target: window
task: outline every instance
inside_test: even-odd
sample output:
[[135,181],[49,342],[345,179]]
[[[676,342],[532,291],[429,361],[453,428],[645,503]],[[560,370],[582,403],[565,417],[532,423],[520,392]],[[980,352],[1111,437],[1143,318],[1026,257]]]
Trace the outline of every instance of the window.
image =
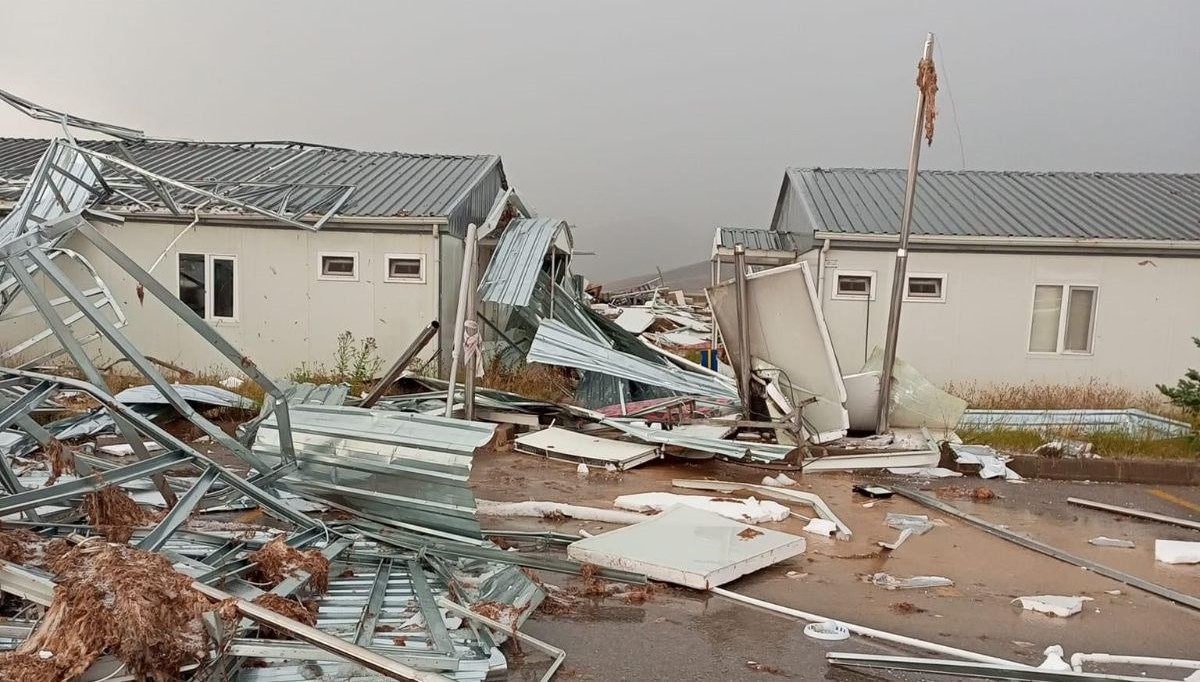
[[318,258],[319,272],[318,279],[331,280],[358,281],[358,254],[354,252],[321,252]]
[[875,300],[875,273],[870,271],[836,271],[835,275],[836,281],[836,287],[832,297],[836,299],[861,300]]
[[392,282],[425,283],[424,265],[425,259],[424,255],[416,254],[387,254],[385,258],[385,282]]
[[236,258],[231,256],[189,253],[179,253],[178,258],[178,295],[181,301],[202,318],[213,320],[232,320],[237,318]]
[[942,274],[918,273],[911,273],[906,276],[907,284],[905,295],[905,301],[916,301],[945,302],[945,287],[946,275]]
[[1029,353],[1042,353],[1088,354],[1092,352],[1096,303],[1098,289],[1093,286],[1063,285],[1035,285],[1029,345]]

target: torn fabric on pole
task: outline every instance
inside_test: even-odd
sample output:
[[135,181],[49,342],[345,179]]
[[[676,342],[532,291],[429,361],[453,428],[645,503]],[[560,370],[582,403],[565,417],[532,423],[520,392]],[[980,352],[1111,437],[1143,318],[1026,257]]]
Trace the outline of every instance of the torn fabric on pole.
[[686,395],[690,395],[736,399],[738,391],[716,376],[684,371],[673,366],[659,365],[600,344],[574,331],[556,320],[542,320],[527,356],[527,361],[591,371],[668,389]]
[[[816,291],[806,262],[801,262],[750,274],[746,278],[750,356],[778,368],[784,385],[790,385],[794,395],[786,396],[793,406],[801,406],[801,415],[813,441],[827,442],[845,435],[849,427],[849,417],[845,407],[846,393],[830,336],[816,296]],[[741,351],[738,340],[735,290],[731,282],[707,289],[707,294],[733,367],[737,367]]]

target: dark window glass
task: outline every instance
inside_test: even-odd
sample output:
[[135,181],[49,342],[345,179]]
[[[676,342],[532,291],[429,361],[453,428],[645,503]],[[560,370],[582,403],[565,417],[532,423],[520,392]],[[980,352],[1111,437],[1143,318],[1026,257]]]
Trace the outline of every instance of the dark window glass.
[[840,275],[837,281],[839,294],[867,296],[870,292],[871,279],[867,276]]
[[908,281],[908,293],[910,297],[917,298],[941,298],[943,280],[939,277],[911,277]]
[[355,273],[355,258],[348,256],[322,256],[322,275],[327,276],[336,276],[353,277]]
[[234,260],[225,258],[213,258],[213,318],[234,318],[234,297],[235,293],[234,274]]
[[396,279],[419,279],[421,276],[421,260],[418,258],[391,258],[389,261],[389,277]]
[[178,293],[179,299],[199,316],[206,317],[205,302],[206,283],[205,278],[205,256],[201,254],[188,254],[180,253],[179,258],[179,271],[178,275],[179,287]]

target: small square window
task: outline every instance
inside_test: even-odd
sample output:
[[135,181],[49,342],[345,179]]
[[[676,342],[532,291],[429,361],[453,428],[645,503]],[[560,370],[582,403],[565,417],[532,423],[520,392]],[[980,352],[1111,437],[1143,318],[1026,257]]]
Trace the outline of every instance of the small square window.
[[1032,353],[1091,354],[1094,339],[1097,287],[1088,285],[1039,284],[1034,287],[1034,298],[1028,350]]
[[905,295],[905,300],[912,301],[924,301],[945,302],[945,274],[935,274],[913,273],[907,275],[907,285]]
[[178,298],[199,316],[209,320],[237,321],[237,297],[236,258],[231,256],[191,253],[178,253]]
[[424,256],[419,254],[388,254],[385,259],[386,268],[385,275],[385,281],[394,282],[423,283],[425,279],[424,264]]
[[875,281],[873,272],[858,272],[836,271],[836,287],[832,297],[836,299],[848,299],[873,300],[875,292]]
[[319,279],[334,280],[345,280],[358,281],[358,253],[320,253],[319,258]]

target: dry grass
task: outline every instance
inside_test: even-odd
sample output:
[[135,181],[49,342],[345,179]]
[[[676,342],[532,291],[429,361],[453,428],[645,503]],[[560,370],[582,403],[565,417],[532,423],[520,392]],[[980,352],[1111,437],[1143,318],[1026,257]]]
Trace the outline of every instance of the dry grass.
[[[319,604],[315,601],[302,602],[296,599],[280,596],[269,592],[261,595],[253,600],[253,603],[296,621],[312,627],[316,627]],[[276,629],[264,624],[259,624],[264,636],[275,639],[293,639],[291,632]]]
[[84,508],[91,525],[99,530],[110,542],[123,544],[128,542],[135,528],[158,521],[159,516],[138,506],[130,496],[121,488],[111,485],[84,496]]
[[1048,384],[1033,382],[1018,384],[965,382],[961,383],[950,382],[943,387],[946,391],[965,400],[971,408],[982,409],[1139,409],[1173,419],[1193,421],[1196,417],[1171,404],[1158,391],[1137,391],[1095,379],[1080,384]]
[[540,364],[527,364],[517,368],[507,368],[498,362],[492,362],[485,370],[484,377],[477,382],[479,386],[517,394],[527,398],[552,402],[570,402],[574,394],[575,380],[569,370]]
[[[16,650],[0,655],[0,679],[45,682],[74,679],[106,652],[120,658],[136,678],[153,682],[168,682],[179,679],[179,668],[190,661],[203,660],[211,647],[200,616],[217,607],[191,588],[192,579],[177,572],[162,555],[92,540],[71,549],[49,563],[57,581],[53,601],[36,630]],[[39,656],[41,651],[54,652],[50,659]]]
[[286,544],[283,536],[279,536],[249,556],[249,560],[257,564],[252,580],[259,583],[268,583],[272,588],[299,571],[305,571],[310,575],[309,586],[315,593],[324,593],[328,586],[329,572],[329,560],[317,550],[313,549],[301,551]]
[[[160,367],[159,371],[168,382],[172,383],[213,386],[228,390],[260,404],[264,396],[264,390],[248,378],[238,372],[225,370],[215,367],[200,371],[183,373]],[[115,394],[126,389],[151,383],[142,375],[131,370],[126,364],[102,372],[103,377],[111,393]],[[71,411],[82,411],[99,407],[99,403],[88,397],[81,396],[78,400],[62,401]],[[77,368],[63,366],[52,369],[53,374],[84,380]],[[220,384],[232,375],[243,380],[241,386],[231,390]]]
[[1198,460],[1200,456],[1200,438],[1194,437],[1160,438],[1127,434],[1123,432],[1100,432],[1088,434],[1069,429],[1065,429],[1051,433],[1000,427],[979,429],[969,428],[960,429],[956,432],[965,443],[988,445],[1000,451],[1015,454],[1029,454],[1045,442],[1056,440],[1073,440],[1091,443],[1095,454],[1108,459],[1147,459]]

